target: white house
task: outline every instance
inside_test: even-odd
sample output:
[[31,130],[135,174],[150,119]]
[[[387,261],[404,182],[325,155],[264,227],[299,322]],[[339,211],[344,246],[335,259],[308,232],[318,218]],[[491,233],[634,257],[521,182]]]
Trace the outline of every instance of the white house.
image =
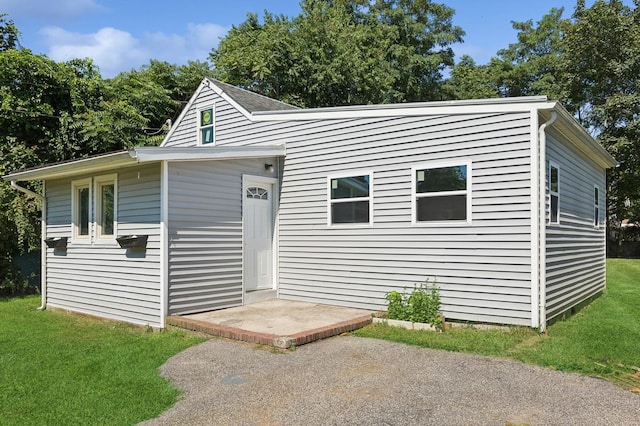
[[166,316],[233,307],[269,297],[381,310],[385,308],[385,293],[431,279],[440,286],[443,312],[448,319],[544,327],[548,321],[605,288],[605,170],[615,165],[614,159],[557,103],[540,97],[301,109],[207,78],[201,84],[160,147],[146,147],[13,173],[4,177],[21,191],[20,181],[43,180],[43,238],[56,249],[43,245],[43,305],[163,328]]

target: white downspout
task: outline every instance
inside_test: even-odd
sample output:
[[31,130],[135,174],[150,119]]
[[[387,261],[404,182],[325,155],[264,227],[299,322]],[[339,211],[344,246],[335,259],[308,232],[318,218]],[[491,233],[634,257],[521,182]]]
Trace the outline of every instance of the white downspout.
[[539,222],[539,274],[538,278],[539,292],[539,331],[543,333],[546,329],[546,233],[546,160],[546,135],[545,131],[547,127],[554,123],[557,118],[557,112],[553,110],[551,118],[540,126],[539,131],[539,140],[540,158],[538,170],[539,172]]
[[[10,181],[10,186],[19,191],[29,196],[31,196],[37,199],[41,202],[41,306],[36,309],[41,310],[45,310],[46,308],[46,254],[46,245],[43,240],[46,236],[46,208],[47,210],[46,202],[46,198],[42,195],[34,192],[28,189],[18,185],[15,181]],[[43,181],[43,194],[45,189],[45,184]]]

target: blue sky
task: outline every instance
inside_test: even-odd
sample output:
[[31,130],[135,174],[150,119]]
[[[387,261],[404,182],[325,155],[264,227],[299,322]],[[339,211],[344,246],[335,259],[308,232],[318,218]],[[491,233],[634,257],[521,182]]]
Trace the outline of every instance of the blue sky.
[[[210,51],[233,25],[237,25],[244,21],[248,12],[262,14],[265,9],[275,14],[283,14],[291,17],[300,13],[299,0],[284,0],[262,1],[255,0],[207,1],[184,0],[180,1],[157,0],[153,1],[133,0],[0,0],[0,13],[8,13],[22,33],[22,45],[37,53],[42,53],[59,62],[78,57],[92,57],[105,77],[111,77],[122,71],[138,68],[152,58],[182,65],[189,60],[206,60]],[[511,25],[511,21],[538,20],[553,7],[565,7],[565,16],[570,16],[577,0],[439,0],[456,10],[454,22],[467,32],[464,43],[453,46],[458,59],[463,54],[471,55],[478,63],[485,63],[500,49],[516,41],[516,34]],[[589,6],[594,1],[586,1]]]

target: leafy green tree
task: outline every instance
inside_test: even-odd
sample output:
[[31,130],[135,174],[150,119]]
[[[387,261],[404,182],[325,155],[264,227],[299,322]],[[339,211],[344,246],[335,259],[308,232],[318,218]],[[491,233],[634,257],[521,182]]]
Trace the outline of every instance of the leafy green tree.
[[563,41],[564,35],[570,24],[570,20],[562,18],[563,9],[553,8],[535,24],[530,20],[523,22],[512,22],[512,26],[517,32],[517,42],[497,52],[497,56],[491,59],[488,64],[477,66],[470,57],[463,57],[454,68],[446,85],[449,96],[458,99],[477,99],[482,98],[545,95],[553,99],[564,99],[563,84],[564,45]]
[[[0,51],[0,175],[42,164],[73,159],[139,145],[158,144],[164,135],[161,128],[167,119],[175,118],[203,77],[212,73],[207,63],[193,62],[180,66],[154,61],[138,70],[120,74],[115,79],[103,80],[96,65],[89,59],[76,59],[66,62],[56,62],[43,55],[33,54],[30,50],[19,48],[19,33],[13,24],[2,15],[0,19],[1,46]],[[20,280],[11,261],[16,254],[40,249],[40,209],[39,202],[14,190],[4,181],[0,182],[0,293],[15,289]],[[39,193],[39,184],[33,183],[29,188]]]
[[475,99],[494,98],[500,96],[500,91],[498,87],[497,79],[493,78],[491,73],[492,69],[485,65],[478,66],[470,56],[464,55],[452,70],[449,79],[445,82],[443,86],[448,98],[455,99]]
[[354,104],[381,103],[440,99],[444,96],[441,87],[444,70],[453,65],[453,52],[450,46],[462,40],[463,30],[452,24],[453,8],[423,0],[302,0],[302,13],[292,19],[266,12],[262,24],[253,13],[240,26],[234,27],[212,52],[210,57],[215,67],[215,78],[300,106],[315,107]]
[[588,9],[583,0],[579,0],[573,17],[574,23],[567,31],[564,40],[564,63],[565,87],[569,107],[579,118],[586,127],[591,129],[598,139],[620,163],[620,167],[609,172],[609,215],[611,228],[617,227],[622,219],[628,218],[640,222],[640,132],[640,1],[634,0],[634,7],[629,7],[619,0],[598,0]]
[[2,13],[4,14],[0,14],[0,51],[3,51],[11,49],[17,49],[20,45],[19,40],[20,36],[20,32],[15,25],[13,21],[7,18],[7,14]]

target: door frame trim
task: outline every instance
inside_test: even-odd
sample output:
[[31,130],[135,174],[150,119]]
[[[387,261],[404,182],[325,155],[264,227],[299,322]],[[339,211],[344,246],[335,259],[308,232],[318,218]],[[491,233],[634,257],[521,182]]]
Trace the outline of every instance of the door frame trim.
[[242,281],[242,305],[245,305],[246,282],[245,284],[245,228],[246,224],[245,209],[246,191],[250,183],[260,183],[272,186],[272,196],[271,200],[273,225],[272,246],[272,287],[267,291],[276,290],[276,298],[278,291],[278,248],[279,244],[278,231],[278,225],[279,187],[279,180],[276,178],[244,174],[242,176],[242,190],[241,194],[242,200]]

